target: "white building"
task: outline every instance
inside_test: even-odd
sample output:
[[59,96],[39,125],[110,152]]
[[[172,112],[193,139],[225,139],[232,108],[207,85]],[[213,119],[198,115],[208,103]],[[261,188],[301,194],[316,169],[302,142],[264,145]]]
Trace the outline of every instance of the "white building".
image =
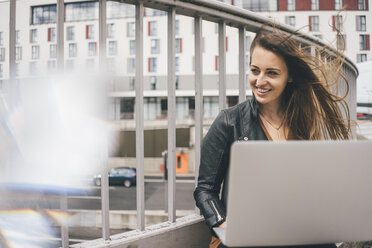
[[[343,47],[346,55],[352,62],[360,62],[372,59],[370,44],[372,13],[369,9],[372,0],[224,0],[229,4],[259,12],[263,15],[272,17],[276,22],[286,23],[304,32],[309,32],[315,36],[335,46]],[[117,122],[123,132],[134,130],[134,121],[131,125],[134,114],[135,54],[135,39],[134,6],[108,1],[107,22],[107,60],[109,73],[111,77],[111,90],[112,104],[109,117]],[[56,2],[51,0],[17,0],[16,41],[16,74],[19,79],[51,76],[56,70]],[[165,12],[150,9],[146,9],[144,27],[144,112],[147,123],[145,129],[167,129],[167,124],[162,119],[166,119],[167,100],[167,17]],[[64,52],[66,71],[91,73],[96,71],[98,64],[98,1],[90,0],[65,0],[65,54]],[[194,110],[194,50],[193,19],[185,16],[176,16],[176,105],[179,127],[188,128],[193,125],[192,118]],[[218,24],[203,21],[203,34],[204,116],[211,121],[218,113]],[[238,101],[238,30],[227,28],[226,41],[227,106],[234,106]],[[1,86],[9,77],[9,24],[9,2],[0,2],[0,78]],[[254,33],[246,33],[246,57],[249,58],[249,44],[254,37]],[[190,136],[179,143],[193,145]],[[340,28],[342,36],[337,36],[336,28]],[[340,17],[335,16],[343,6]],[[247,84],[247,95],[251,94]],[[123,156],[133,157],[131,153]],[[162,156],[157,152],[156,157]]]

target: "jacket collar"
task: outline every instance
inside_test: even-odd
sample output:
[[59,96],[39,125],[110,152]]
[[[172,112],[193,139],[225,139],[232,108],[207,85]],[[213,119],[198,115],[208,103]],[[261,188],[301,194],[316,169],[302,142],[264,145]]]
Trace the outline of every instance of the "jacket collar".
[[259,109],[259,105],[254,96],[254,94],[252,98],[253,99],[249,99],[244,103],[242,104],[239,110],[240,114],[241,123],[242,131],[242,136],[238,138],[240,139],[238,140],[246,140],[247,137],[249,141],[250,140],[267,140],[267,138],[259,123],[258,118]]

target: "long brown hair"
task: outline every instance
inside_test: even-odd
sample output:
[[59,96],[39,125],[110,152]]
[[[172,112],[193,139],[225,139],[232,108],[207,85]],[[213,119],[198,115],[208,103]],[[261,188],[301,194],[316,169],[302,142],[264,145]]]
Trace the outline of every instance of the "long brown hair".
[[[262,30],[257,33],[250,47],[250,53],[251,55],[255,47],[259,46],[275,53],[283,58],[287,66],[289,75],[294,81],[289,83],[288,82],[281,99],[281,108],[284,114],[284,119],[286,126],[290,128],[291,136],[297,139],[306,140],[317,140],[324,139],[341,140],[348,139],[350,135],[350,124],[349,109],[345,99],[349,89],[347,78],[342,74],[343,56],[338,52],[334,57],[328,56],[324,61],[324,57],[314,55],[307,51],[310,48],[302,47],[295,40],[292,34],[285,34],[275,29],[272,31],[266,31]],[[339,96],[333,93],[337,88],[342,78],[345,85],[346,92],[344,96]]]

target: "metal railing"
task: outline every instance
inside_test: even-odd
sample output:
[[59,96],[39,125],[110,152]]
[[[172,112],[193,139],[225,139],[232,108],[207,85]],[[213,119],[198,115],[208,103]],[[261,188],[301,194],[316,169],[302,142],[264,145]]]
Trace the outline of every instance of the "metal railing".
[[[225,46],[226,26],[235,27],[239,32],[239,102],[246,100],[245,31],[256,32],[265,24],[269,24],[270,20],[255,13],[216,1],[204,0],[118,0],[118,2],[135,5],[136,73],[135,84],[136,106],[136,155],[137,177],[137,230],[127,233],[110,237],[109,200],[108,180],[107,176],[102,176],[101,196],[102,200],[102,239],[91,241],[71,246],[75,247],[117,247],[139,239],[149,237],[203,221],[196,208],[194,215],[176,219],[175,195],[176,185],[175,161],[176,155],[176,145],[175,138],[176,134],[175,89],[175,14],[184,15],[194,18],[195,52],[195,162],[196,179],[198,175],[198,164],[200,160],[200,150],[202,138],[203,116],[203,72],[202,41],[202,20],[218,23],[219,91],[219,109],[225,109],[226,99],[226,53]],[[168,222],[153,226],[145,227],[144,167],[144,146],[143,77],[143,58],[143,46],[144,9],[146,7],[166,11],[168,16],[168,130]],[[64,0],[57,0],[57,64],[59,69],[63,69],[64,55]],[[104,71],[106,58],[106,0],[99,0],[99,54],[100,68]],[[15,38],[16,0],[10,0],[10,33],[9,38],[10,50],[9,54],[10,84],[15,85]],[[352,117],[356,116],[356,79],[358,72],[354,64],[346,58],[344,68],[350,84],[350,90],[348,100]],[[329,47],[325,43],[314,37],[303,33],[296,37],[300,43],[314,47]],[[62,230],[62,247],[68,247],[68,229],[63,225]],[[295,33],[295,29],[285,25],[276,24],[275,28],[288,33]],[[101,175],[107,175],[108,169],[106,162],[101,169]],[[61,208],[66,208],[65,197],[61,197]],[[335,55],[335,51],[329,48],[328,52]]]

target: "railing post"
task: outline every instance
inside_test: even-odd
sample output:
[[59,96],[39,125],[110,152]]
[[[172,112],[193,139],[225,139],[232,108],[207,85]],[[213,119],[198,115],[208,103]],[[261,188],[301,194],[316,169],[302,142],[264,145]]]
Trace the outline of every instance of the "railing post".
[[219,69],[219,109],[221,110],[226,108],[226,24],[224,21],[220,21],[218,27],[218,37],[219,43],[218,41],[219,49]]
[[[64,248],[68,248],[69,246],[69,234],[68,223],[66,223],[62,222],[61,227],[61,233],[62,247]],[[60,208],[62,212],[67,212],[68,208],[67,196],[67,192],[64,190],[63,190],[60,195]]]
[[57,35],[57,67],[59,72],[62,73],[64,69],[64,0],[57,0],[57,23],[56,27]]
[[246,61],[245,56],[246,52],[245,49],[246,45],[245,38],[245,28],[240,26],[239,31],[239,103],[240,103],[246,100]]
[[[195,48],[195,185],[197,185],[197,182],[199,170],[199,166],[201,154],[201,144],[203,136],[203,69],[202,33],[202,18],[199,16],[194,18]],[[199,213],[199,210],[196,206],[196,212]]]
[[16,41],[15,43],[16,31],[16,0],[10,0],[9,3],[9,78],[10,100],[12,106],[15,102],[17,88],[16,81],[16,64],[15,55],[16,57],[15,51]]
[[[108,154],[106,150],[102,154],[102,159],[101,182],[101,194],[102,216],[102,234],[104,241],[108,241],[110,238],[110,232],[109,209],[109,194],[108,171]],[[99,64],[101,73],[105,76],[106,60],[106,31],[107,27],[106,8],[107,7],[106,0],[100,0],[99,3]]]
[[[64,67],[64,0],[57,0],[57,17],[56,22],[57,44],[57,68],[60,73],[63,73]],[[67,223],[62,223],[61,226],[61,233],[62,247],[65,248],[69,247],[69,232],[68,225],[65,224]],[[64,190],[60,195],[60,208],[62,212],[66,212],[68,209],[67,194]]]
[[175,162],[176,154],[175,150],[176,146],[176,127],[175,106],[176,102],[175,95],[175,8],[171,8],[168,12],[168,110],[167,114],[168,116],[168,161],[167,165],[168,169],[168,220],[171,222],[175,222],[176,218],[175,200],[176,182],[176,169]]
[[136,81],[135,89],[136,93],[135,104],[136,134],[136,157],[137,177],[136,190],[137,198],[137,229],[141,231],[145,230],[145,221],[144,217],[145,215],[144,178],[144,121],[143,98],[143,23],[144,9],[143,2],[139,1],[136,5],[136,63]]

